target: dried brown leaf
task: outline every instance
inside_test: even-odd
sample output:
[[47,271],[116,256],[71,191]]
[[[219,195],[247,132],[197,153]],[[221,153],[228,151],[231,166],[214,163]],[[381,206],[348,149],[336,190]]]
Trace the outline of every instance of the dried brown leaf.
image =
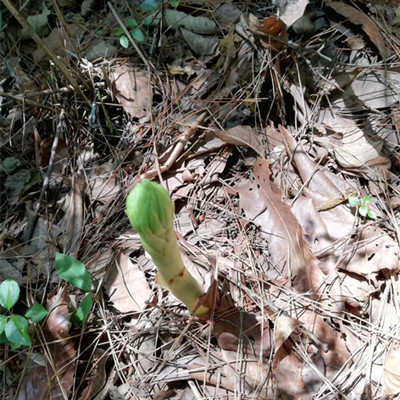
[[231,128],[226,131],[219,131],[215,132],[218,137],[219,138],[226,143],[234,145],[242,146],[244,145],[249,147],[255,151],[259,156],[264,157],[264,153],[263,150],[264,146],[260,137],[254,129],[249,126],[244,126],[242,125]]
[[326,3],[332,9],[346,18],[352,23],[356,25],[361,25],[365,33],[366,33],[377,48],[383,59],[386,59],[387,51],[384,39],[376,23],[363,12],[353,7],[341,2],[336,2],[330,1]]
[[149,301],[153,294],[148,284],[144,274],[138,267],[138,265],[133,263],[127,254],[121,253],[121,254],[115,265],[110,265],[104,282],[104,286],[108,295],[116,308],[120,311],[125,313],[127,312],[140,311],[144,310],[148,301]]
[[396,395],[400,393],[400,347],[398,342],[392,344],[391,348],[385,362],[384,367],[384,383],[383,385],[385,395]]
[[151,85],[148,74],[146,71],[131,68],[126,65],[116,67],[111,74],[111,79],[115,86],[116,90],[116,96],[126,112],[133,118],[141,118],[149,115],[151,108],[152,101],[151,100]]
[[294,289],[299,292],[304,293],[310,292],[315,293],[320,291],[323,279],[323,274],[318,265],[318,261],[310,251],[304,239],[304,233],[293,214],[289,205],[283,202],[283,194],[280,188],[270,180],[270,162],[261,158],[256,161],[254,169],[255,179],[244,181],[238,185],[240,198],[240,205],[249,219],[261,226],[263,236],[267,239],[270,254],[277,271],[281,271],[278,276],[270,276],[270,279],[280,279],[285,276],[289,276]]
[[338,267],[350,272],[365,276],[382,271],[399,272],[399,256],[400,252],[398,243],[379,227],[371,226],[367,226],[362,229],[361,234],[354,239],[346,250],[343,258]]

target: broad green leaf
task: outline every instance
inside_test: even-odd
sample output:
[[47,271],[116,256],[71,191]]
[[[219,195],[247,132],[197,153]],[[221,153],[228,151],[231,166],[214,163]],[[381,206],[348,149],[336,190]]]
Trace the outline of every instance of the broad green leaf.
[[121,26],[120,29],[119,27],[115,34],[118,36],[122,35],[123,33],[124,35],[124,30]]
[[371,203],[371,198],[368,196],[364,196],[363,201],[365,205]]
[[0,171],[4,171],[9,174],[10,174],[16,170],[16,169],[21,167],[22,165],[21,161],[18,159],[14,157],[6,157],[0,164]]
[[5,309],[9,310],[13,307],[18,300],[20,293],[20,289],[18,284],[14,279],[10,278],[1,283],[0,288],[0,303]]
[[127,48],[129,47],[129,42],[128,38],[125,35],[120,37],[120,43],[122,47]]
[[84,322],[85,322],[91,311],[93,303],[93,297],[91,293],[89,293],[82,301],[77,310],[75,314],[76,317],[79,321],[82,326]]
[[38,304],[34,304],[31,308],[29,308],[25,314],[25,317],[36,323],[40,322],[41,321],[47,316],[48,312],[42,305]]
[[55,268],[57,272],[60,277],[76,287],[82,289],[86,291],[90,291],[91,287],[91,276],[86,269],[83,263],[82,263],[71,256],[62,254],[60,253],[56,253],[55,262]]
[[138,25],[137,21],[135,20],[137,19],[132,18],[130,19],[129,19],[125,21],[125,25],[128,27],[137,27]]
[[[48,25],[48,17],[50,13],[50,10],[45,7],[44,8],[41,14],[32,15],[27,17],[27,21],[38,35],[42,37],[47,36],[49,32]],[[24,30],[22,30],[21,34],[21,38],[22,40],[30,38],[29,34]]]
[[145,11],[153,11],[158,9],[158,6],[156,0],[145,0],[144,2],[140,4],[140,8]]
[[365,205],[361,205],[363,206],[360,206],[359,210],[359,214],[363,216],[364,218],[367,215],[368,211],[368,207]]
[[131,31],[131,34],[134,39],[139,42],[143,42],[145,41],[145,37],[143,33],[140,29],[135,29]]
[[369,210],[367,214],[367,216],[371,219],[376,220],[377,218],[377,216],[375,212],[371,210]]
[[351,204],[353,206],[357,206],[361,205],[361,204],[360,200],[356,197],[349,197],[348,200],[349,204]]
[[170,0],[169,2],[172,7],[174,8],[178,7],[180,3],[179,0]]
[[0,334],[3,333],[9,317],[8,317],[4,315],[0,315]]
[[8,340],[12,343],[16,345],[22,345],[31,346],[31,341],[29,335],[28,328],[29,324],[27,319],[22,316],[18,315],[12,315],[6,325],[5,329],[5,333]]

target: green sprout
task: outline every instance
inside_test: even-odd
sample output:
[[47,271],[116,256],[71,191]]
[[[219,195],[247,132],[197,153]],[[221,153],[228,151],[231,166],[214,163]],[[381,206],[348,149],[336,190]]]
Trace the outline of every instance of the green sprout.
[[174,214],[174,205],[170,198],[168,191],[160,185],[145,178],[134,187],[127,197],[126,207],[126,213],[133,228],[139,233],[144,249],[152,257],[154,264],[158,267],[157,281],[161,286],[167,289],[187,306],[189,312],[195,315],[204,315],[210,310],[201,303],[200,298],[204,293],[201,286],[184,266],[173,226]]
[[369,210],[369,206],[367,205],[371,203],[371,198],[368,196],[363,196],[365,197],[361,200],[357,197],[349,197],[348,200],[350,205],[358,208],[358,214],[362,216],[364,218],[369,218],[374,220],[378,219],[376,214],[373,210]]

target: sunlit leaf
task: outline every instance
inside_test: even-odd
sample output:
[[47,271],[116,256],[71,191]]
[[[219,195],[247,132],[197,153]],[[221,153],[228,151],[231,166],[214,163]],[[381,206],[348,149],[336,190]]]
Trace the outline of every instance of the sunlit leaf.
[[360,206],[359,210],[359,214],[364,217],[367,215],[368,211],[368,207],[364,205],[363,205],[361,206]]
[[367,216],[371,219],[376,220],[377,218],[377,216],[375,212],[371,210],[369,210],[367,214]]
[[18,300],[20,293],[20,289],[18,284],[14,279],[10,278],[1,283],[0,288],[0,303],[5,309],[9,310],[13,307]]
[[86,269],[83,263],[82,263],[71,256],[59,253],[56,253],[55,263],[55,267],[57,272],[60,277],[76,287],[77,287],[86,291],[90,291],[91,287],[91,276]]
[[361,205],[361,203],[359,199],[360,198],[354,197],[349,197],[348,200],[349,204],[351,204],[353,206],[357,206]]
[[30,307],[26,313],[25,312],[25,317],[36,323],[40,322],[41,321],[46,317],[48,313],[47,311],[42,305],[38,304],[34,304],[31,308]]
[[371,198],[368,196],[364,196],[363,200],[364,204],[368,204],[371,203]]
[[125,36],[121,36],[120,41],[121,46],[125,48],[128,48],[129,46],[129,42],[128,38],[124,35]]
[[31,341],[29,336],[28,327],[29,327],[28,320],[22,316],[18,315],[12,315],[9,319],[5,327],[5,333],[8,340],[12,343],[18,345],[22,345],[31,346]]

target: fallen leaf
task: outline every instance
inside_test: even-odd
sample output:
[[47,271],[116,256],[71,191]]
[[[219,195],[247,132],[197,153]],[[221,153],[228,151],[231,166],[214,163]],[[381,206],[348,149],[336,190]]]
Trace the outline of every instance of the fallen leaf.
[[115,68],[112,72],[110,77],[116,88],[116,96],[126,112],[133,118],[140,118],[148,116],[151,110],[152,99],[151,90],[151,84],[147,72],[142,70],[132,68],[126,64]]
[[398,395],[400,392],[400,348],[399,343],[394,342],[392,345],[384,364],[384,380],[383,387],[385,395]]
[[147,303],[151,298],[153,294],[148,284],[144,274],[138,267],[138,265],[133,263],[127,254],[122,253],[114,265],[110,265],[103,284],[110,299],[118,310],[123,313],[143,311],[146,307]]
[[217,48],[219,44],[219,39],[212,37],[206,37],[202,35],[192,32],[181,27],[181,32],[184,39],[192,51],[198,56],[205,57],[214,55]]
[[384,37],[382,35],[376,23],[362,11],[346,4],[339,2],[327,1],[326,4],[336,12],[340,14],[346,18],[352,23],[356,25],[362,25],[363,30],[367,34],[378,50],[383,59],[386,59],[387,53]]
[[183,28],[187,30],[195,33],[208,35],[211,34],[219,33],[220,29],[213,20],[202,16],[195,17],[180,11],[169,9],[168,8],[163,11],[166,25],[167,26],[174,29]]
[[400,82],[400,73],[395,71],[375,70],[368,70],[360,73],[350,84],[345,87],[343,91],[335,93],[331,97],[331,102],[334,108],[349,111],[362,111],[366,109],[380,109],[390,107],[400,100],[400,93],[398,89]]
[[379,227],[371,226],[365,226],[358,236],[350,241],[348,247],[341,252],[344,252],[343,257],[338,267],[347,271],[365,276],[382,271],[395,273],[399,271],[399,257],[400,251],[398,243]]
[[264,146],[259,134],[256,133],[254,129],[249,126],[240,125],[229,129],[225,131],[215,131],[216,136],[226,143],[234,145],[243,146],[247,146],[254,150],[260,157],[264,156],[263,150]]
[[318,265],[318,261],[311,253],[304,239],[304,233],[291,211],[290,206],[283,202],[283,192],[275,183],[271,181],[270,162],[261,158],[256,161],[254,169],[255,178],[241,182],[238,186],[240,201],[240,207],[245,211],[246,217],[262,228],[262,235],[266,238],[271,259],[276,271],[269,279],[279,279],[289,275],[293,288],[298,292],[305,293],[310,292],[315,294],[320,291],[323,279],[323,274]]

